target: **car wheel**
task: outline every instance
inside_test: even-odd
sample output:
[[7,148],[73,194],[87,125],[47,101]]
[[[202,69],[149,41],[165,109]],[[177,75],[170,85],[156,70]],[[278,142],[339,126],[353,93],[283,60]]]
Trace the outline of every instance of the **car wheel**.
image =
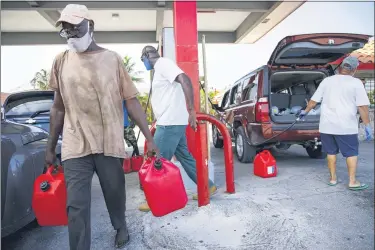
[[242,126],[238,128],[237,129],[237,130],[235,142],[235,150],[238,160],[243,163],[249,163],[253,162],[257,152],[255,147],[249,145],[246,141],[246,137],[245,132],[243,127]]
[[222,139],[219,138],[219,133],[216,127],[214,126],[212,126],[212,136],[213,144],[215,148],[223,148],[224,143]]
[[326,158],[327,154],[324,152],[322,152],[322,148],[320,144],[315,150],[313,146],[311,146],[307,147],[306,150],[310,158],[317,159],[322,159]]

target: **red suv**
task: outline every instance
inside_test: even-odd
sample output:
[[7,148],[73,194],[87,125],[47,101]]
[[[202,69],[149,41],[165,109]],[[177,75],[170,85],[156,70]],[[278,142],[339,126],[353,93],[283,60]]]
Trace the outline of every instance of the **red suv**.
[[[240,162],[252,162],[257,152],[262,149],[275,146],[280,149],[287,149],[293,144],[298,144],[304,147],[311,158],[324,158],[320,143],[319,126],[320,112],[319,105],[307,115],[305,121],[300,121],[288,129],[296,119],[295,113],[304,108],[316,90],[322,80],[327,77],[336,73],[329,63],[337,60],[355,50],[363,47],[367,42],[370,36],[353,34],[305,34],[307,35],[288,36],[280,41],[269,59],[268,64],[257,69],[239,79],[224,95],[220,104],[215,107],[221,114],[220,119],[225,119],[228,124],[228,128],[235,143],[236,154]],[[224,147],[222,137],[217,129],[213,126],[213,143],[216,148]],[[282,132],[279,136],[271,138]]]

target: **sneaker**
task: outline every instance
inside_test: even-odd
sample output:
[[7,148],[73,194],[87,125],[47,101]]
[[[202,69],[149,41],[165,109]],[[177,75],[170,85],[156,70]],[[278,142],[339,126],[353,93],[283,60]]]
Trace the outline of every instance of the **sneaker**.
[[145,203],[141,204],[138,209],[143,212],[149,212],[150,210],[149,206],[148,205],[146,201]]
[[[217,189],[217,188],[215,185],[213,186],[209,189],[210,193],[210,197],[212,197],[215,193],[216,195]],[[193,196],[193,200],[198,200],[198,194],[194,194]]]

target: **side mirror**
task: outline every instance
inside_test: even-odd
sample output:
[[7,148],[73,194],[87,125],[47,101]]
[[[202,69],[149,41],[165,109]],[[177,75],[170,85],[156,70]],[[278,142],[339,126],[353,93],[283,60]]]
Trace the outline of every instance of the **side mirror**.
[[218,107],[220,106],[217,104],[213,104],[212,106],[214,107],[212,108],[218,111],[223,112],[224,111],[222,107]]

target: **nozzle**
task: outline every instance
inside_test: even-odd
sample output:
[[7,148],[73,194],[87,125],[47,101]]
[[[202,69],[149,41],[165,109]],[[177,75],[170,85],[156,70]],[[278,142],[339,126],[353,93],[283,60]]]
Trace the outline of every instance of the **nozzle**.
[[162,161],[160,159],[156,159],[154,163],[154,167],[158,170],[161,170],[162,166]]

